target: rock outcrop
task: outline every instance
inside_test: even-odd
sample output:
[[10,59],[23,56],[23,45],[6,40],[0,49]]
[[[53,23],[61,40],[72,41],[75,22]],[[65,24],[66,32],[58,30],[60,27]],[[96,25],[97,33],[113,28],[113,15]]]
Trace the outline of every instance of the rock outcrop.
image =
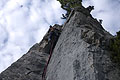
[[46,80],[120,80],[120,71],[116,64],[112,63],[111,59],[110,58],[110,53],[109,46],[108,48],[110,38],[113,36],[106,31],[105,31],[101,25],[97,20],[86,14],[86,10],[84,7],[81,12],[79,8],[75,10],[71,13],[72,15],[65,24],[63,30],[56,46],[53,53],[51,61],[47,69],[47,75]]
[[[37,43],[31,47],[29,51],[18,60],[9,67],[4,71],[0,74],[0,80],[42,80],[42,75],[44,71],[45,66],[46,67],[49,57],[50,56],[49,51],[51,47],[50,42],[49,44],[47,40],[49,33],[49,31],[48,31],[41,42],[39,43]],[[59,25],[55,24],[54,27],[59,30],[61,31],[62,27]]]
[[[47,67],[47,71],[45,76],[46,80],[120,80],[120,70],[117,64],[113,63],[110,58],[110,51],[108,45],[109,45],[109,41],[113,36],[103,29],[103,28],[99,22],[91,16],[88,10],[83,7],[81,8],[77,8],[73,9],[69,16],[67,20],[63,25],[62,27],[58,25],[53,26],[55,27],[62,31],[57,43],[54,49],[48,66]],[[14,63],[7,69],[0,74],[0,80],[42,80],[42,75],[44,71],[44,69],[47,64],[48,59],[50,55],[48,52],[49,52],[50,46],[46,39],[48,35],[48,33],[47,33],[41,42],[36,44],[29,50],[27,54],[23,55],[19,60]]]

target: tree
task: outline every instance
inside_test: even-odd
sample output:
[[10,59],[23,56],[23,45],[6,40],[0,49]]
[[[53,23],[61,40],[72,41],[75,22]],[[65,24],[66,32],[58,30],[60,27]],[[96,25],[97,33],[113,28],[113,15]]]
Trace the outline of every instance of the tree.
[[82,6],[82,2],[81,4],[82,0],[56,0],[59,1],[61,4],[61,8],[62,8],[68,12],[63,16],[65,18],[66,15],[66,19],[68,17],[72,9],[79,6],[80,8]]
[[110,49],[113,51],[111,56],[113,60],[113,61],[118,62],[120,63],[120,31],[116,33],[118,34],[115,36],[116,37],[111,40]]

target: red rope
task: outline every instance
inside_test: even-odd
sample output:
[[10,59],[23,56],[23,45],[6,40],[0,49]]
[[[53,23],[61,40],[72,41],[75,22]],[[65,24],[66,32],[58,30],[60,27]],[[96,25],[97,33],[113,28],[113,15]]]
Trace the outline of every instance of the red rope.
[[50,61],[52,54],[52,52],[53,42],[50,50],[50,54],[49,58],[47,62],[47,64],[44,69],[42,76],[42,80],[45,80],[46,73],[48,65]]

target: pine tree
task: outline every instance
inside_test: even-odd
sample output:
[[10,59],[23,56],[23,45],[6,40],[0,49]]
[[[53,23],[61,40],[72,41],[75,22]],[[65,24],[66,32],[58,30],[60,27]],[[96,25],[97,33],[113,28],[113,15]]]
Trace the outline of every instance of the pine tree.
[[81,4],[82,0],[56,0],[59,1],[61,4],[61,8],[62,8],[68,12],[64,15],[63,14],[64,19],[66,16],[66,19],[69,15],[72,9],[79,6],[80,8],[82,6],[82,2]]

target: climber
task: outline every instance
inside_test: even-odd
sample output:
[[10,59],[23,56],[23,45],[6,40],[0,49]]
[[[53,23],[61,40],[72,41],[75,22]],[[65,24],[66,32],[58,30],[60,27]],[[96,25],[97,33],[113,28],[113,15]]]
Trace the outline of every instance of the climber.
[[60,34],[60,31],[57,29],[51,26],[50,25],[50,29],[48,38],[48,42],[51,43],[52,46],[53,44],[52,49],[55,47],[57,41]]
[[56,35],[54,31],[54,29],[50,24],[50,29],[48,39],[48,41],[51,41],[54,35],[55,37]]
[[54,40],[55,37],[56,39],[59,35],[59,30],[55,28],[50,25],[50,29],[49,34],[48,41]]
[[45,80],[47,67],[51,58],[53,50],[55,46],[57,41],[60,34],[60,30],[57,30],[59,29],[52,27],[50,24],[50,28],[48,32],[49,36],[48,34],[48,38],[47,41],[48,39],[48,43],[45,50],[45,52],[46,50],[49,55],[50,55],[46,65],[43,71],[42,76],[42,80]]

